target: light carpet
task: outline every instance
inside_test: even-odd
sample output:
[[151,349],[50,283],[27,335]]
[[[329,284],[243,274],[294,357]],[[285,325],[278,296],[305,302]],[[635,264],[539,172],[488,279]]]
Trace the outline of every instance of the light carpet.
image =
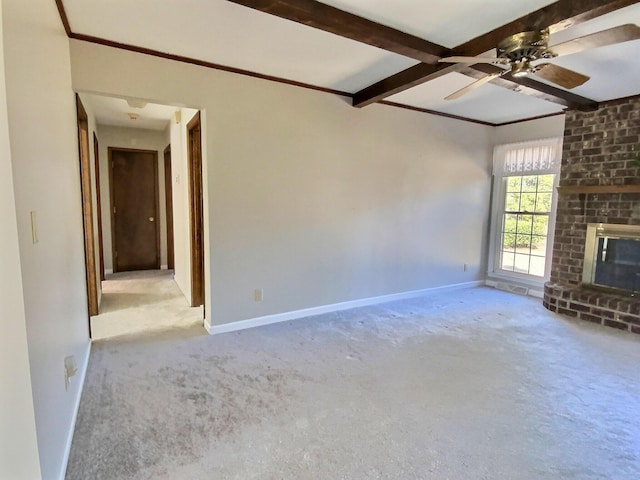
[[106,280],[102,282],[102,296],[99,315],[91,318],[92,339],[96,340],[126,335],[147,333],[178,327],[190,327],[196,325],[202,325],[203,313],[202,307],[192,308],[174,281],[172,270],[146,270],[142,271],[123,272],[107,275]]
[[477,288],[357,309],[210,337],[199,326],[99,341],[93,346],[67,473],[67,480],[152,479],[436,479],[441,480],[640,479],[640,342],[637,336],[585,323],[575,323],[546,311],[537,300],[485,288]]

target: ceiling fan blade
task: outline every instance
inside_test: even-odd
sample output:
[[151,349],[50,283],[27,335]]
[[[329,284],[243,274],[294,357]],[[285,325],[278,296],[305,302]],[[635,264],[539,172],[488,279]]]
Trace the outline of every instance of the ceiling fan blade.
[[480,63],[501,64],[509,64],[510,62],[507,58],[485,57],[476,57],[456,56],[447,57],[441,58],[437,61],[444,63],[455,63],[476,64]]
[[500,73],[488,75],[472,83],[461,89],[460,89],[445,97],[445,100],[454,100],[479,87],[501,75]]
[[555,45],[549,47],[551,51],[555,53],[559,56],[574,54],[585,50],[640,39],[640,26],[633,24],[626,24],[591,34]]
[[590,77],[554,64],[548,63],[537,65],[533,73],[539,77],[545,80],[549,81],[567,89],[571,89],[580,86],[590,79]]

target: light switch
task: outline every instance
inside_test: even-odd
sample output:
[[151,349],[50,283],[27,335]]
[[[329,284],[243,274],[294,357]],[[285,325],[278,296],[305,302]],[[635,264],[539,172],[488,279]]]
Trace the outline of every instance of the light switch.
[[37,245],[38,241],[37,217],[36,211],[31,211],[30,214],[31,223],[32,237],[32,243]]

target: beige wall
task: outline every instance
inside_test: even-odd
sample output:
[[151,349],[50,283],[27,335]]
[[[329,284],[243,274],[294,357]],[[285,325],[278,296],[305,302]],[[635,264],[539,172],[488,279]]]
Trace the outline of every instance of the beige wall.
[[[55,3],[48,0],[3,0],[3,21],[2,28],[11,154],[26,326],[38,448],[42,477],[46,479],[62,478],[76,410],[80,395],[80,380],[83,376],[90,345],[88,334],[87,301],[86,295],[75,100],[71,86],[69,44],[62,27]],[[63,371],[63,361],[67,355],[75,355],[80,371],[66,392]],[[32,244],[30,211],[37,212],[39,236],[38,244]],[[26,452],[26,463],[31,461],[33,452],[30,447]]]
[[527,141],[540,140],[538,139],[563,137],[564,133],[565,114],[551,117],[523,122],[513,124],[495,128],[494,137],[494,141],[495,145]]
[[[208,319],[213,325],[344,301],[484,279],[493,130],[489,127],[378,105],[356,110],[340,97],[71,40],[73,82],[76,90],[149,99],[160,103],[193,105],[203,109],[205,165],[205,213],[208,290]],[[264,288],[264,302],[253,302],[253,289]],[[116,72],[129,71],[125,79]]]
[[[40,478],[40,472],[36,433],[36,429],[29,363],[27,338],[17,229],[7,111],[4,65],[3,38],[0,34],[0,118],[0,225],[0,262],[2,266],[0,278],[0,383],[2,390],[0,397],[0,478],[18,480],[31,480]],[[0,4],[0,24],[2,21],[2,4]]]
[[101,179],[101,196],[105,269],[108,273],[113,271],[110,202],[110,193],[108,157],[108,147],[117,147],[157,151],[158,158],[158,198],[160,230],[160,239],[161,267],[166,269],[167,261],[166,219],[163,152],[168,144],[165,132],[152,130],[99,125],[97,132],[100,150],[99,156]]

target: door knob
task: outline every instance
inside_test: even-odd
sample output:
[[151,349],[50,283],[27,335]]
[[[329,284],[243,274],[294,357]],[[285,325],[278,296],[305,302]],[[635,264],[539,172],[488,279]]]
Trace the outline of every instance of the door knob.
[[155,218],[154,220],[154,217],[149,217],[149,221],[152,222],[154,222]]

